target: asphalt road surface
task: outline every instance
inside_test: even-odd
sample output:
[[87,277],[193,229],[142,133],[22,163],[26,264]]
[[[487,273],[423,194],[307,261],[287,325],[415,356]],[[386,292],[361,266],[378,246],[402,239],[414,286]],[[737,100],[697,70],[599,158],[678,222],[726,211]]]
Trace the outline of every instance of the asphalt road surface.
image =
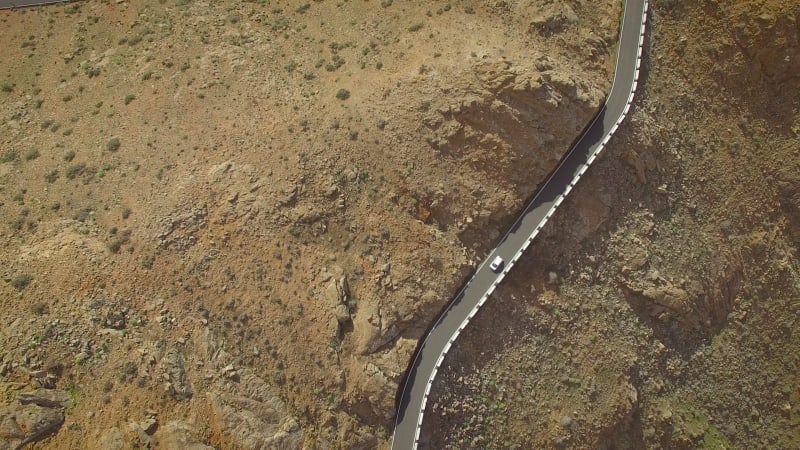
[[66,2],[67,0],[0,0],[0,9],[8,9],[20,7],[35,6]]
[[[647,0],[626,0],[624,9],[615,73],[611,91],[605,104],[584,133],[545,182],[508,232],[478,268],[473,276],[443,312],[419,346],[406,376],[398,407],[392,446],[392,450],[409,450],[418,448],[423,415],[433,379],[452,343],[510,269],[606,144],[628,112],[637,85],[646,20]],[[506,261],[501,273],[490,271],[489,262],[499,255]]]

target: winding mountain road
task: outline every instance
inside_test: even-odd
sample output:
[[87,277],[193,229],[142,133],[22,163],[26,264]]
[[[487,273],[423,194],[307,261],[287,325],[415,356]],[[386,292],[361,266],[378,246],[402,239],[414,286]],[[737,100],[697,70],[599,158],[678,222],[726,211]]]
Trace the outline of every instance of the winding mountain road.
[[52,4],[57,3],[64,3],[70,0],[0,0],[0,9],[9,9],[23,7],[36,6]]
[[[611,90],[604,105],[584,133],[545,182],[505,236],[477,269],[475,273],[440,316],[420,345],[407,372],[398,408],[392,444],[392,450],[408,450],[417,448],[426,404],[434,378],[452,344],[509,271],[557,208],[593,162],[629,111],[638,80],[648,5],[648,0],[625,0],[615,72]],[[0,9],[5,9],[65,2],[67,0],[0,0]],[[497,256],[502,257],[506,262],[500,273],[494,273],[487,263]]]
[[[622,20],[615,72],[611,90],[604,105],[581,137],[565,156],[493,251],[486,258],[472,277],[443,312],[417,349],[412,363],[407,372],[398,407],[392,445],[393,450],[417,449],[426,404],[434,378],[452,344],[515,263],[557,208],[593,162],[628,113],[638,81],[648,4],[648,0],[626,0]],[[497,256],[502,257],[506,262],[500,273],[493,272],[487,263]]]

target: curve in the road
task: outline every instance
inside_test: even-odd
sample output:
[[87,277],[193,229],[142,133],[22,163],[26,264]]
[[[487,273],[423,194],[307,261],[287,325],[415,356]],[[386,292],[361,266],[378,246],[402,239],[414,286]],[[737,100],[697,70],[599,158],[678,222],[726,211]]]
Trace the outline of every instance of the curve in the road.
[[[567,153],[536,194],[504,237],[478,268],[472,277],[444,310],[419,345],[406,375],[399,401],[392,446],[393,450],[417,449],[426,404],[434,378],[452,344],[503,279],[555,211],[600,153],[629,111],[637,85],[642,54],[648,5],[648,0],[625,0],[614,78],[606,102],[578,140]],[[501,272],[496,274],[491,271],[487,262],[500,255],[506,262]]]

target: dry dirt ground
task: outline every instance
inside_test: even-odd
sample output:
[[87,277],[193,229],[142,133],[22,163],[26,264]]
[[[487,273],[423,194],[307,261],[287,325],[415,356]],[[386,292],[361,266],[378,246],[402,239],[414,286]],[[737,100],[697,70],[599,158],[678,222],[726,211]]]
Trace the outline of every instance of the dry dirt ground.
[[683,2],[655,0],[652,4],[645,75],[633,112],[604,154],[537,241],[451,351],[433,391],[432,411],[422,430],[430,448],[527,448],[707,449],[799,448],[800,440],[800,263],[800,4],[797,0]]
[[33,443],[39,448],[123,448],[146,446],[168,448],[372,448],[385,446],[390,436],[397,383],[423,330],[596,110],[610,85],[619,14],[617,1],[403,1],[399,0],[208,2],[189,0],[133,1],[95,1],[0,12],[0,278],[0,449]]

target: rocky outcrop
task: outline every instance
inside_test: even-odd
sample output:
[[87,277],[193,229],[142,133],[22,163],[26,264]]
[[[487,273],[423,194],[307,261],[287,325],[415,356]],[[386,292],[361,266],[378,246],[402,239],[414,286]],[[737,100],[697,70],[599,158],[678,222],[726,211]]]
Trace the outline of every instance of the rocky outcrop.
[[195,450],[211,450],[214,448],[199,441],[195,435],[196,428],[185,422],[181,421],[172,421],[159,428],[155,434],[154,439],[157,448]]
[[788,229],[796,241],[800,241],[800,174],[798,170],[800,167],[794,166],[779,172],[776,176],[779,200],[787,220]]
[[766,77],[776,89],[791,78],[795,78],[800,71],[800,28],[798,24],[800,17],[797,10],[794,15],[763,8],[764,9],[747,11],[737,17],[733,18],[736,22],[733,35],[737,45],[762,76]]
[[[558,159],[563,151],[562,146],[546,147],[556,139],[549,131],[561,128],[580,130],[586,120],[603,101],[604,94],[602,90],[579,79],[554,60],[548,59],[549,63],[531,66],[526,63],[517,64],[503,59],[479,60],[473,66],[474,75],[479,83],[476,93],[466,94],[438,110],[439,114],[427,117],[425,123],[432,130],[427,141],[437,150],[448,153],[467,152],[472,160],[479,160],[490,169],[509,162],[509,157],[518,158],[536,155],[539,162],[542,157]],[[491,152],[495,161],[480,156],[484,151]],[[577,116],[566,114],[563,108],[576,109]],[[525,164],[540,163],[528,160]]]
[[732,263],[719,261],[717,267],[713,267],[711,276],[694,279],[686,276],[676,283],[663,276],[656,270],[650,270],[644,278],[628,278],[624,280],[623,285],[633,304],[645,310],[650,317],[665,323],[673,321],[681,325],[685,331],[695,331],[712,332],[719,329],[725,322],[734,305],[734,301],[741,284],[741,268]]
[[299,449],[303,442],[304,434],[296,418],[289,414],[285,403],[268,383],[250,368],[234,368],[230,362],[232,358],[212,333],[208,330],[195,341],[197,351],[210,361],[225,377],[217,378],[207,390],[207,397],[211,432],[223,448],[272,449],[280,450]]
[[537,33],[542,36],[547,37],[563,32],[567,27],[578,23],[578,17],[574,10],[566,3],[554,2],[544,6],[541,10],[540,9],[530,21],[529,31],[533,33]]
[[32,392],[20,394],[16,405],[11,405],[0,409],[0,450],[20,449],[29,443],[43,439],[57,432],[65,420],[63,409],[69,399],[69,395],[63,391],[42,389]]
[[198,231],[206,226],[208,213],[206,207],[202,206],[162,219],[158,225],[159,231],[156,237],[159,246],[165,249],[171,248],[179,251],[183,251],[196,244]]
[[239,372],[240,379],[238,383],[226,383],[208,394],[213,419],[212,428],[226,447],[233,448],[291,450],[300,448],[303,440],[303,434],[297,421],[288,415],[283,401],[275,395],[265,381],[246,369]]
[[186,450],[211,450],[215,448],[201,442],[196,435],[196,427],[183,421],[172,421],[160,426],[154,418],[149,418],[142,422],[129,422],[121,427],[113,427],[102,433],[95,448],[99,450],[119,450],[133,448],[177,449]]
[[337,338],[341,338],[342,333],[349,327],[351,328],[352,323],[351,319],[350,294],[346,275],[331,277],[325,290],[324,296],[327,307],[332,312],[333,318],[337,332]]
[[193,394],[193,389],[190,381],[186,373],[185,364],[185,357],[181,352],[176,349],[170,349],[161,361],[164,375],[167,380],[166,389],[172,396],[178,400],[188,400],[192,398]]

